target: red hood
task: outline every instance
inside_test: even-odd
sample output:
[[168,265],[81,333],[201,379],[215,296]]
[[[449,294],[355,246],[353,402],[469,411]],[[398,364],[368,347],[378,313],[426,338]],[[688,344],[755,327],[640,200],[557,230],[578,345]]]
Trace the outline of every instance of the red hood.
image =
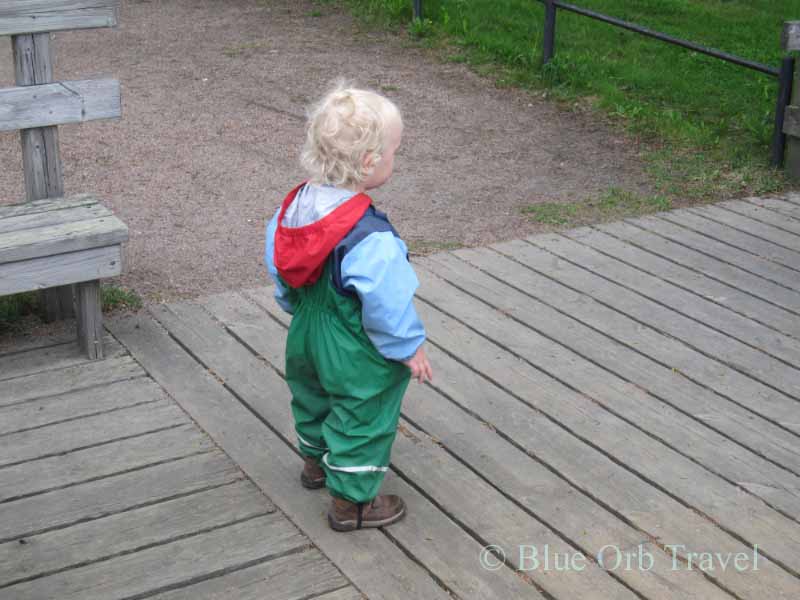
[[340,241],[355,225],[364,214],[372,202],[370,197],[362,193],[355,195],[323,218],[313,223],[301,227],[291,228],[284,227],[282,223],[287,209],[292,203],[305,182],[290,192],[283,202],[278,219],[278,225],[275,236],[274,262],[280,276],[289,285],[294,288],[315,283],[322,273],[326,259]]

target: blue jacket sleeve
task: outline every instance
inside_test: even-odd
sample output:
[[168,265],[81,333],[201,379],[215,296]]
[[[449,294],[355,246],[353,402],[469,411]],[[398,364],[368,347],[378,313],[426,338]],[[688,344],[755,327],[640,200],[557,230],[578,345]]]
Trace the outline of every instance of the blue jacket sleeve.
[[387,359],[401,361],[409,359],[425,340],[425,331],[413,305],[413,296],[419,284],[417,277],[407,259],[407,249],[404,243],[391,232],[375,232],[366,237],[347,253],[341,264],[343,288],[356,292],[362,303],[362,323],[366,333],[379,352]]
[[277,228],[280,209],[278,209],[273,217],[268,223],[266,231],[266,239],[264,261],[269,274],[275,285],[274,297],[281,308],[288,313],[292,314],[294,309],[287,297],[287,290],[279,279],[277,269],[274,263],[274,239]]

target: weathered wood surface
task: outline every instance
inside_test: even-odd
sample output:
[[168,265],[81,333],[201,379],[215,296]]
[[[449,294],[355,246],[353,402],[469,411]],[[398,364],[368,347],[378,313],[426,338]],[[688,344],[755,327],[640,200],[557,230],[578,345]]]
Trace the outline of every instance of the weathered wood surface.
[[[4,222],[16,217],[26,217],[40,213],[68,209],[86,207],[93,205],[99,205],[97,197],[91,194],[75,194],[65,197],[46,198],[38,200],[0,206],[0,222]],[[54,221],[44,224],[52,224],[60,222],[56,216]],[[11,227],[9,230],[17,229],[17,227]],[[103,213],[97,216],[103,216],[108,213]],[[35,220],[41,217],[32,217]]]
[[228,523],[273,512],[274,508],[254,485],[243,480],[196,493],[122,512],[62,529],[27,538],[28,544],[22,545],[15,541],[0,544],[0,582],[6,585],[68,568],[75,565],[129,552],[141,547],[156,544],[201,530],[219,527]]
[[[519,531],[510,531],[490,522],[469,523],[483,512],[476,507],[490,505],[509,522],[519,521],[519,517],[514,518],[514,506],[533,513],[545,525],[549,524],[579,543],[581,552],[594,556],[605,544],[613,542],[622,546],[635,545],[642,540],[641,532],[627,525],[590,498],[579,493],[529,456],[495,434],[492,430],[470,416],[450,405],[449,399],[425,387],[411,386],[404,401],[404,422],[393,451],[393,464],[407,477],[414,473],[414,479],[443,506],[476,531],[491,525],[495,537],[511,544],[517,536],[532,536],[532,526],[521,523]],[[209,297],[204,302],[215,317],[219,318],[230,332],[280,371],[286,331],[273,320],[264,318],[264,312],[234,293]],[[666,575],[661,564],[648,573],[636,571],[621,573],[622,579],[638,591],[658,597],[662,592]],[[719,591],[693,575],[671,579],[671,590],[679,589],[687,597],[717,597]],[[440,374],[443,361],[452,362],[455,371],[444,374],[446,380],[464,381],[474,375],[454,361],[434,348],[429,350]],[[285,320],[272,301],[256,291],[250,292],[252,299],[269,308],[273,317]],[[464,471],[464,465],[440,448],[442,442],[479,472],[478,477]],[[491,498],[492,494],[482,488],[489,479],[502,492],[507,500]],[[586,518],[565,520],[559,517],[565,513],[582,515]],[[560,590],[545,581],[544,586],[558,598]],[[469,388],[483,393],[479,382],[470,380]],[[412,423],[423,423],[429,435],[415,429]],[[499,389],[489,397],[497,397]]]
[[[594,229],[580,229],[565,235],[576,241],[659,279],[666,281],[682,290],[698,297],[698,302],[715,304],[772,329],[778,334],[778,339],[782,339],[786,334],[800,338],[800,321],[798,313],[769,305],[754,295],[724,282],[717,281],[695,270],[673,262],[655,253],[633,245],[615,234],[618,230],[633,229],[632,226],[623,223]],[[796,298],[792,298],[792,306],[797,306]],[[753,336],[748,336],[752,339],[758,339]]]
[[724,209],[772,226],[784,231],[790,233],[800,236],[800,220],[788,218],[784,215],[769,209],[748,202],[740,201],[731,201],[718,204],[717,207]]
[[[62,394],[0,407],[0,435],[16,432],[26,431],[48,425],[81,418],[135,405],[149,403],[166,398],[166,394],[149,379],[141,377]],[[72,353],[77,353],[77,349],[71,344]]]
[[[662,214],[659,218],[694,231],[707,238],[720,242],[735,249],[744,251],[772,262],[789,269],[795,273],[800,273],[800,268],[796,251],[789,250],[762,237],[749,235],[744,232],[707,218],[699,214],[688,211],[676,211]],[[797,275],[793,275],[793,282],[788,285],[796,290],[799,285]]]
[[[154,312],[160,322],[201,360],[214,365],[215,372],[241,397],[252,406],[287,439],[295,438],[291,418],[285,406],[260,400],[267,383],[258,377],[263,370],[271,381],[274,377],[268,368],[221,328],[199,305],[182,304],[159,308]],[[449,543],[465,548],[476,543],[455,528],[444,526],[448,521],[448,514],[439,513],[401,480],[393,480],[394,489],[405,498],[413,514],[408,520],[392,529],[392,535],[411,553],[435,568],[435,574],[458,592],[482,586],[486,598],[500,598],[524,593],[525,587],[510,572],[486,573],[484,580],[475,573],[473,560],[464,560],[463,555],[448,556],[446,550]],[[422,485],[425,492],[448,506],[452,515],[480,535],[495,534],[510,539],[524,531],[563,553],[568,550],[552,531],[533,520],[461,466],[452,465],[448,473],[429,474],[436,485]],[[591,568],[576,576],[564,576],[548,591],[554,594],[571,590],[585,597],[629,597],[628,593],[612,583],[605,574]],[[268,337],[274,348],[283,344],[285,333]],[[398,462],[395,454],[394,464],[404,473],[412,467],[404,461]],[[491,514],[481,516],[479,507],[489,505],[496,508]],[[404,436],[399,437],[395,447],[415,444]],[[416,460],[428,463],[431,456],[417,456]],[[451,488],[441,486],[442,478],[450,481]],[[402,432],[408,433],[412,425],[405,423]],[[513,564],[516,557],[508,557]]]
[[0,131],[8,131],[71,124],[101,119],[120,118],[122,113],[120,85],[118,81],[112,79],[94,80],[66,81],[40,85],[0,89]]
[[0,0],[0,36],[18,34],[76,29],[111,27],[116,26],[119,0]]
[[122,251],[120,245],[116,245],[66,253],[53,257],[46,256],[4,264],[0,264],[0,295],[4,295],[27,291],[31,291],[83,281],[89,281],[112,277],[120,274],[122,269]]
[[[62,224],[97,219],[112,216],[111,211],[90,196],[84,196],[85,200],[72,202],[66,200],[61,202],[49,200],[46,206],[36,203],[29,203],[30,210],[20,209],[18,205],[13,205],[8,207],[0,207],[0,233],[25,230]],[[3,208],[12,209],[4,211]],[[9,216],[4,215],[8,212]]]
[[104,359],[105,351],[103,344],[102,301],[100,284],[99,280],[78,282],[75,288],[75,298],[78,340],[80,348],[90,360]]
[[786,107],[784,120],[783,133],[796,138],[800,136],[800,107],[791,105]]
[[799,342],[768,329],[753,321],[714,305],[678,288],[563,236],[546,234],[530,240],[534,244],[562,261],[556,267],[560,272],[571,273],[576,288],[588,291],[594,297],[652,327],[673,336],[703,353],[720,358],[749,377],[791,397],[800,398],[800,382],[796,365],[800,364],[800,351]]
[[0,235],[0,264],[8,263],[42,257],[56,257],[61,254],[72,253],[82,250],[118,245],[128,240],[128,229],[123,222],[112,215],[81,221],[75,221],[28,229],[7,232]]
[[[60,597],[252,598],[350,600],[364,593],[369,598],[573,598],[667,600],[794,599],[800,596],[800,405],[795,314],[800,316],[800,266],[790,262],[792,228],[780,224],[800,203],[786,197],[763,206],[752,200],[703,215],[687,210],[475,249],[465,249],[418,259],[418,311],[425,322],[435,377],[430,385],[408,387],[384,491],[404,495],[410,510],[407,518],[389,528],[344,535],[331,532],[325,520],[328,495],[302,490],[287,388],[283,379],[285,341],[290,318],[277,307],[267,286],[150,308],[148,312],[112,319],[109,330],[135,360],[110,343],[115,356],[99,363],[77,358],[60,345],[0,355],[0,483],[0,596],[41,598],[57,588]],[[517,548],[547,544],[551,552],[587,555],[585,571],[525,570]],[[758,569],[700,569],[690,552],[749,553],[758,545]],[[652,568],[602,569],[596,557],[610,558],[610,548],[647,551],[655,559]],[[496,572],[481,568],[480,553],[488,543],[504,549],[507,561]],[[271,533],[288,544],[280,555],[263,539]],[[271,496],[262,505],[253,483]],[[668,548],[677,544],[678,569]]]
[[[462,324],[421,302],[418,306],[434,344],[445,344],[445,350],[466,363],[452,361],[457,367],[437,376],[434,385],[443,395],[476,419],[480,426],[499,433],[538,460],[554,473],[613,511],[622,520],[635,526],[646,538],[650,536],[665,544],[680,538],[691,548],[745,548],[726,533],[713,527],[690,506],[682,505],[672,496],[661,495],[665,488],[630,470],[626,463],[643,451],[640,445],[634,446],[630,436],[616,436],[613,443],[618,447],[623,461],[597,453],[593,449],[597,437],[608,427],[609,420],[560,383],[523,364],[499,346],[477,336]],[[744,596],[758,598],[764,585],[784,596],[797,585],[788,574],[772,569],[760,582],[761,572],[756,577],[715,573],[713,577]],[[530,484],[535,481],[536,491],[522,497],[527,500],[548,485],[515,462],[492,461],[485,473],[494,481],[498,472],[514,471]],[[558,527],[568,527],[566,519],[575,519],[574,526],[585,534],[599,524],[593,520],[596,510],[587,514],[587,522],[573,513],[561,512],[561,503],[570,496],[567,490],[553,506],[560,514],[556,521]],[[456,448],[443,444],[458,457],[469,448],[481,458],[468,462],[472,467],[490,460],[485,446],[462,433]],[[564,420],[541,411],[544,400],[561,411],[566,400],[580,409],[576,419]],[[270,298],[271,290],[258,290],[247,295],[270,309],[271,316],[289,322]],[[509,328],[497,333],[505,342],[528,337]],[[644,454],[643,460],[663,467],[663,450]],[[505,393],[491,382],[500,382],[517,397],[503,401]],[[597,537],[615,540],[615,535],[600,527]],[[443,400],[419,400],[419,406],[430,406]],[[414,418],[415,422],[430,429],[431,420]],[[446,355],[439,353],[432,355],[439,366]],[[442,444],[447,436],[439,437],[440,432],[434,427],[432,432]],[[575,423],[584,423],[583,432],[574,432]],[[454,412],[451,408],[445,418],[452,421]],[[279,365],[281,352],[275,351]],[[473,309],[464,314],[476,314]]]
[[[225,597],[291,600],[341,593],[343,599],[357,590],[265,496],[189,417],[128,355],[104,361],[75,360],[59,344],[0,357],[16,374],[3,381],[0,415],[0,598],[60,598],[89,599],[163,597],[219,598]],[[116,340],[109,345],[120,355]]]
[[[696,451],[695,458],[736,480],[748,473],[757,478],[763,476],[765,467],[779,483],[787,474],[751,455],[751,467],[742,471],[741,458],[732,461],[731,440],[711,434],[709,428],[722,434],[795,473],[800,473],[800,453],[794,448],[797,437],[765,419],[754,420],[754,413],[732,403],[728,399],[689,379],[674,367],[677,354],[686,353],[689,357],[688,362],[706,369],[714,367],[711,361],[611,310],[508,259],[486,250],[461,250],[456,253],[462,262],[448,255],[435,257],[424,264],[444,280],[468,283],[468,289],[499,310],[504,311],[542,335],[554,340],[585,359],[569,361],[573,370],[588,370],[588,383],[598,372],[592,363],[607,370],[609,379],[623,393],[606,395],[612,409],[626,419],[639,423],[644,429],[672,442],[672,446],[682,452]],[[515,282],[515,289],[489,277],[485,269],[491,269],[492,276]],[[585,378],[576,375],[568,379],[573,386]],[[638,386],[638,390],[630,390],[630,383]],[[586,389],[594,394],[594,385]],[[698,428],[696,419],[704,424]]]
[[[25,129],[20,132],[23,157],[23,166],[27,201],[63,196],[64,191],[63,176],[59,147],[58,129],[54,126],[41,128]],[[19,35],[12,38],[12,43],[15,67],[15,78],[17,86],[35,86],[49,84],[53,82],[53,53],[49,33],[37,33],[30,35]]]
[[757,277],[791,291],[800,292],[800,272],[775,263],[748,251],[714,239],[691,229],[669,221],[668,217],[675,218],[678,214],[687,215],[678,211],[657,216],[648,216],[625,221],[650,232],[660,237]]
[[800,21],[789,21],[784,23],[781,39],[781,48],[787,52],[800,50]]
[[[74,344],[60,344],[47,348],[34,350],[0,357],[0,383],[4,380],[62,368],[68,366],[83,364],[87,361],[87,357],[76,348]],[[108,356],[115,358],[124,355],[124,348],[112,337],[107,335],[104,339]]]
[[[783,309],[779,310],[763,307],[758,316],[762,320],[772,322],[776,318],[785,323],[788,314],[797,316],[796,308],[800,303],[800,293],[773,282],[762,276],[756,275],[740,267],[673,241],[641,226],[640,222],[633,221],[598,225],[598,229],[619,238],[641,250],[659,256],[684,268],[700,273],[713,281],[726,284],[743,293]],[[779,316],[773,317],[774,311]],[[663,271],[658,273],[663,277]]]
[[752,197],[745,200],[750,204],[771,210],[785,217],[789,217],[794,220],[800,220],[800,206],[787,201],[782,198],[764,198]]
[[9,405],[95,387],[141,377],[146,374],[142,367],[128,356],[106,360],[101,363],[72,366],[55,371],[43,372],[12,379],[3,383],[0,398],[0,406]]
[[[270,498],[307,533],[327,556],[371,599],[394,600],[401,597],[420,597],[443,600],[450,597],[426,571],[424,567],[412,560],[386,536],[379,532],[367,532],[363,535],[342,536],[330,530],[324,518],[329,499],[319,495],[311,496],[297,484],[302,461],[283,439],[253,416],[243,404],[239,404],[204,367],[197,363],[164,332],[145,316],[113,320],[109,325],[110,329],[135,356],[140,357],[152,375],[233,458],[256,484],[271,488]],[[268,399],[268,390],[280,390],[280,379],[272,372],[273,382],[269,388],[260,390],[260,397]],[[262,377],[270,377],[270,371],[264,368]]]

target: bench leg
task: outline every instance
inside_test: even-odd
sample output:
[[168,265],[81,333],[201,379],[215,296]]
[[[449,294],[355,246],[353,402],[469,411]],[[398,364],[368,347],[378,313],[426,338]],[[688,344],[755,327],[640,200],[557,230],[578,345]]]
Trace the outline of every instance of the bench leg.
[[75,286],[71,285],[67,285],[54,288],[45,289],[40,292],[40,299],[44,309],[45,322],[49,323],[75,317],[74,302]]
[[81,347],[91,360],[104,358],[103,341],[102,314],[100,287],[100,281],[92,281],[77,284],[76,288],[77,320],[78,340]]

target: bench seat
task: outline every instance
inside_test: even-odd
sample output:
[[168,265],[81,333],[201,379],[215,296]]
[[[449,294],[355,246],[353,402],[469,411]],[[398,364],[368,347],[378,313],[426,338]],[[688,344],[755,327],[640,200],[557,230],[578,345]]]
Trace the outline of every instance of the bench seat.
[[122,266],[122,243],[128,240],[128,227],[92,195],[77,195],[64,198],[48,199],[0,207],[0,295],[4,295],[77,284],[75,297],[79,341],[91,358],[102,358],[102,330],[100,306],[99,279],[120,275]]

